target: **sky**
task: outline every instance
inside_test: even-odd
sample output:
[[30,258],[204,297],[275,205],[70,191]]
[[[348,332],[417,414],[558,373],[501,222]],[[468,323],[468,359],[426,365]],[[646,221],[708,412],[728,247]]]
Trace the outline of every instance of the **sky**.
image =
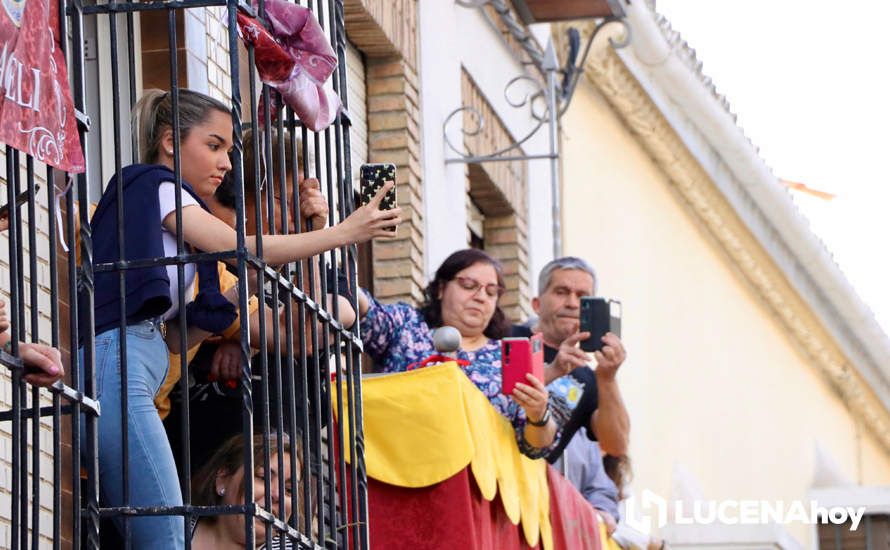
[[890,73],[886,57],[890,51],[890,0],[861,0],[850,3],[824,0],[656,0],[656,10],[665,16],[695,51],[706,75],[712,78],[719,92],[726,96],[746,136],[759,148],[761,156],[779,178],[805,183],[808,187],[838,195],[830,202],[795,192],[792,196],[864,302],[870,307],[886,333],[890,334],[890,129]]

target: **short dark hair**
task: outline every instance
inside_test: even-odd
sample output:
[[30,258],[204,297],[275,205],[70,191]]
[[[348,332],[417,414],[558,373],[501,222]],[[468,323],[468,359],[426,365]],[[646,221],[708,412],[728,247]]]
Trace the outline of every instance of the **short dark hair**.
[[[494,267],[499,285],[504,286],[503,270],[501,264],[482,250],[469,248],[452,253],[440,266],[436,272],[435,276],[425,290],[425,300],[421,307],[421,312],[427,324],[432,328],[437,328],[443,325],[441,303],[439,293],[446,283],[454,279],[457,273],[468,267],[478,263],[486,263]],[[502,339],[510,334],[511,324],[501,308],[496,305],[494,313],[484,331],[485,336],[494,339]]]

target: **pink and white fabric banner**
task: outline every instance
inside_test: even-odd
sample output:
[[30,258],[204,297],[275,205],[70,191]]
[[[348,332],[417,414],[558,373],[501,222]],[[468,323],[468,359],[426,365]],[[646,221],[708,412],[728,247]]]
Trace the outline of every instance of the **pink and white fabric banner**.
[[2,0],[3,8],[0,12],[0,141],[32,156],[37,160],[67,172],[85,172],[85,161],[77,129],[76,119],[68,79],[66,62],[58,41],[59,17],[57,3],[46,0]]
[[280,93],[284,102],[290,107],[305,126],[314,131],[319,131],[331,125],[342,108],[338,94],[323,85],[337,67],[337,57],[326,35],[310,10],[284,0],[265,0],[265,12],[271,28],[271,32],[256,20],[239,12],[238,21],[242,39],[255,47],[256,66],[262,80]]

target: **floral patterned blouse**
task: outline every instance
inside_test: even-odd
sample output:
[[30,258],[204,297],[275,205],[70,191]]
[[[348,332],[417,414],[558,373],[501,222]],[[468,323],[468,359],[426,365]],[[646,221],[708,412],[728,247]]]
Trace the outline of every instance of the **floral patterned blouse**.
[[[374,361],[374,372],[389,373],[405,372],[409,365],[419,362],[436,353],[431,330],[419,310],[404,303],[385,305],[378,302],[365,291],[369,304],[369,309],[361,324],[361,333],[365,351]],[[502,393],[501,358],[500,342],[490,338],[485,345],[474,351],[457,350],[456,357],[470,362],[463,371],[487,398],[495,409],[509,420],[513,426],[520,451],[533,458],[544,457],[559,441],[562,427],[568,417],[563,418],[562,407],[555,405],[551,395],[551,411],[558,425],[558,432],[551,447],[543,449],[531,446],[524,438],[526,419],[524,410],[508,396]]]

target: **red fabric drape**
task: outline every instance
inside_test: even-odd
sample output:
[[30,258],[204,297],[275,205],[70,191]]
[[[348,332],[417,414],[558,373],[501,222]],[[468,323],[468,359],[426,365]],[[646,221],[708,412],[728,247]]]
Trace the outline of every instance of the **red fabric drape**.
[[31,0],[19,2],[4,1],[4,9],[0,10],[0,142],[32,156],[39,161],[68,172],[85,172],[85,162],[78,133],[65,60],[60,45],[58,10],[57,3],[50,0]]
[[548,484],[550,491],[550,517],[555,548],[600,550],[599,521],[595,510],[581,495],[574,486],[552,467],[548,467]]
[[[497,550],[518,548],[529,549],[519,527],[509,521],[498,498],[490,502],[482,497],[469,469],[465,468],[454,476],[438,484],[420,489],[399,487],[369,479],[369,525],[371,549],[384,549],[429,550],[436,549]],[[559,473],[549,467],[547,480],[550,487],[550,513],[555,549],[600,550],[596,512]]]

